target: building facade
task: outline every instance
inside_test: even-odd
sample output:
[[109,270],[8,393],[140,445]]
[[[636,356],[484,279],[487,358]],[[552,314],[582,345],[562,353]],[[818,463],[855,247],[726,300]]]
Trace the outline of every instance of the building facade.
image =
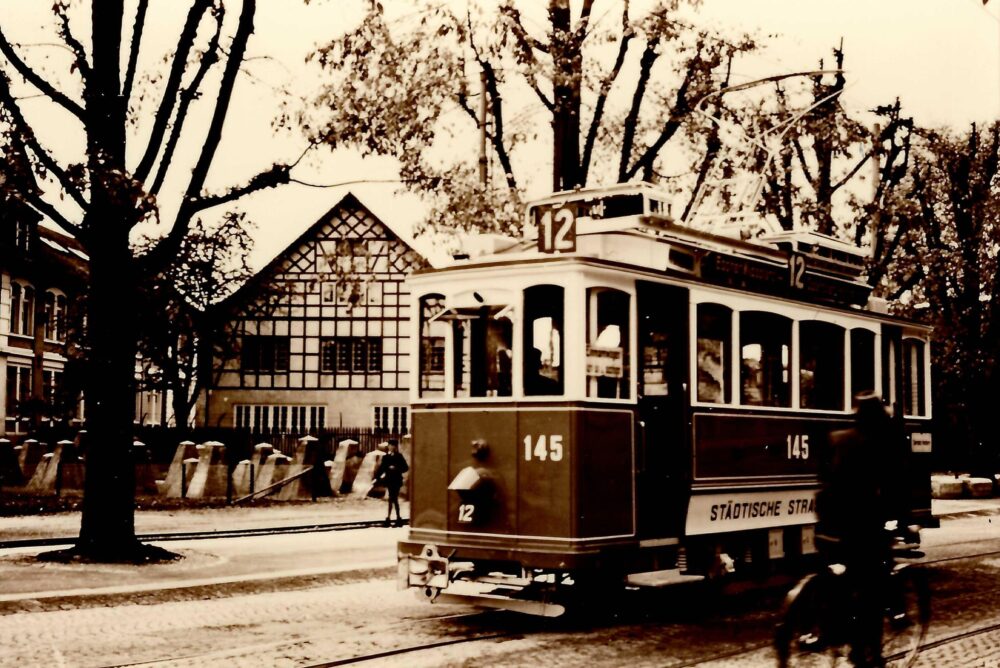
[[82,403],[76,382],[67,382],[67,367],[70,363],[70,341],[79,298],[83,293],[87,270],[87,257],[78,243],[70,237],[40,225],[38,214],[13,198],[2,198],[0,202],[0,434],[8,438],[22,435],[37,427],[82,419]]
[[392,432],[402,432],[409,427],[408,401],[410,345],[408,336],[409,296],[404,280],[411,271],[426,264],[422,257],[350,193],[227,301],[233,317],[229,324],[233,354],[227,359],[215,358],[213,385],[198,404],[199,423],[210,426],[246,428],[256,431],[299,433],[339,427],[369,427]]

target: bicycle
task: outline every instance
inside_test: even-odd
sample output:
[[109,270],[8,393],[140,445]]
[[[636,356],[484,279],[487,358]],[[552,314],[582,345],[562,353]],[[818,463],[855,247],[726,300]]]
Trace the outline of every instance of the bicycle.
[[[805,576],[787,595],[775,634],[775,645],[779,667],[804,666],[816,667],[837,665],[856,630],[859,595],[849,578],[845,565],[833,563],[816,573]],[[872,600],[880,606],[883,620],[881,656],[885,662],[906,668],[912,665],[926,635],[930,620],[930,592],[925,571],[909,563],[896,563],[895,557],[901,555],[917,556],[912,546],[893,549],[893,562]]]

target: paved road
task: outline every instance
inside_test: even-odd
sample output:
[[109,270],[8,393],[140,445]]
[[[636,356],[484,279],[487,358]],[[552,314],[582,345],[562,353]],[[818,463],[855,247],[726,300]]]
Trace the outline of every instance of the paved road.
[[[295,666],[480,633],[505,633],[504,637],[383,660],[372,665],[425,666],[580,666],[672,666],[767,643],[781,596],[769,595],[720,600],[678,592],[630,595],[618,604],[602,601],[593,615],[574,620],[541,620],[506,614],[481,615],[463,607],[432,606],[417,601],[411,593],[395,591],[391,566],[395,542],[404,529],[377,530],[168,544],[189,556],[178,570],[214,574],[229,584],[205,583],[180,588],[123,594],[108,590],[85,597],[55,597],[0,601],[0,666],[100,666],[145,661],[164,666]],[[931,641],[998,622],[1000,555],[948,562],[935,567],[936,610]],[[149,567],[39,565],[19,555],[0,556],[2,587],[20,587],[22,592],[38,591],[28,574],[46,570],[54,580],[128,588],[139,579],[150,580]],[[924,533],[929,558],[1000,549],[1000,517],[976,515],[946,520],[942,529]],[[923,666],[989,666],[1000,654],[1000,635],[991,632],[944,646],[920,658]],[[719,659],[712,666],[769,665],[770,649]],[[288,578],[241,579],[263,569],[288,573]],[[318,563],[327,570],[350,567],[346,572],[326,574],[311,573]],[[82,569],[66,579],[64,569]],[[355,570],[362,561],[374,570]]]

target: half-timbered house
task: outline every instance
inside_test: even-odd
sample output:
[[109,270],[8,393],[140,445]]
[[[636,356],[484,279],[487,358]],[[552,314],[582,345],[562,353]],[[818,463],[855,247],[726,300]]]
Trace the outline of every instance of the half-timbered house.
[[404,282],[407,275],[426,261],[352,194],[348,194],[228,300],[232,317],[229,326],[232,355],[215,360],[213,385],[199,405],[202,425],[297,433],[335,427],[370,427],[399,433],[408,426],[407,389],[409,384],[408,295]]

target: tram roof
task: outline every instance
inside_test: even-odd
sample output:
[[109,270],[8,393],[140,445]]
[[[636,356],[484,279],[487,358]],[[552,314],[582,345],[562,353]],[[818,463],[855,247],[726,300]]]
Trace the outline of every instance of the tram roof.
[[[573,252],[542,253],[533,239],[513,240],[494,252],[474,258],[462,259],[444,267],[416,270],[414,278],[467,271],[504,270],[518,266],[560,263],[585,264],[641,273],[647,276],[673,279],[683,283],[719,287],[762,296],[810,304],[896,322],[930,331],[929,326],[870,308],[871,287],[863,280],[860,262],[852,262],[848,254],[861,255],[855,248],[831,238],[809,233],[787,233],[751,241],[724,236],[679,225],[661,215],[641,215],[596,221],[580,221]],[[797,270],[800,283],[793,285]]]

